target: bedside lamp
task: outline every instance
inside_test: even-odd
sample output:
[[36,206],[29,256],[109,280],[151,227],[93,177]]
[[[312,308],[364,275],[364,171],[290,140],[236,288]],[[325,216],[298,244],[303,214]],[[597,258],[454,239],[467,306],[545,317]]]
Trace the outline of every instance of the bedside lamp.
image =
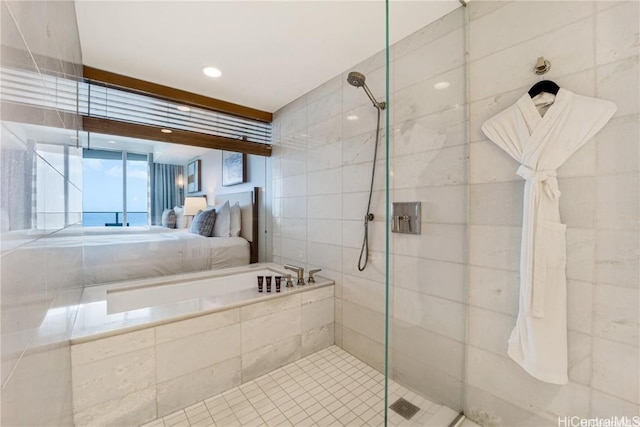
[[[199,210],[205,211],[207,205],[205,197],[185,197],[184,212],[184,216],[191,216],[193,221],[193,216],[195,216]],[[190,225],[191,221],[187,224]]]

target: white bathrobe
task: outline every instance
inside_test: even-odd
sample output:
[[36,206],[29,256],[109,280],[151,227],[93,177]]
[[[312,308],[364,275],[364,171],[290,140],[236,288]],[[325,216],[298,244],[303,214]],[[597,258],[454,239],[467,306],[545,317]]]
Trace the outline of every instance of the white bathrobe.
[[[521,248],[519,311],[515,327],[509,339],[508,355],[538,380],[556,384],[568,383],[567,367],[566,272],[566,225],[561,223],[559,212],[559,190],[555,172],[568,158],[587,142],[606,124],[616,110],[615,103],[578,95],[561,88],[556,96],[544,93],[532,99],[528,94],[523,95],[515,104],[485,122],[481,128],[489,138],[521,164],[516,173],[525,179]],[[540,113],[550,104],[545,114]]]

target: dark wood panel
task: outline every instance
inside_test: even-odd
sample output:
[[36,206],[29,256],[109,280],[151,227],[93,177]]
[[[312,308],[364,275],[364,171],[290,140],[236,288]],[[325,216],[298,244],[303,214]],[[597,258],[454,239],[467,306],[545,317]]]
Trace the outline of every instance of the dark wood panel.
[[172,129],[172,133],[168,134],[161,132],[161,127],[150,126],[107,119],[83,116],[83,130],[93,132],[111,135],[144,139],[187,145],[258,155],[268,157],[271,155],[271,145],[258,143],[187,131]]
[[87,66],[83,66],[83,73],[85,78],[114,85],[126,90],[142,91],[150,95],[159,97],[177,102],[230,114],[241,117],[248,118],[264,122],[272,122],[272,113],[213,98],[135,78]]

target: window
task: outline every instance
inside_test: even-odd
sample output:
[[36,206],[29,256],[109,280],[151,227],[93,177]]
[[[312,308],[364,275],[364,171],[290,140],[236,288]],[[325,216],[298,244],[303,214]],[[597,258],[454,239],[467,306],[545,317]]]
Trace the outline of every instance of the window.
[[148,192],[149,184],[148,161],[146,154],[135,154],[124,151],[91,150],[83,149],[83,226],[135,226],[148,225]]

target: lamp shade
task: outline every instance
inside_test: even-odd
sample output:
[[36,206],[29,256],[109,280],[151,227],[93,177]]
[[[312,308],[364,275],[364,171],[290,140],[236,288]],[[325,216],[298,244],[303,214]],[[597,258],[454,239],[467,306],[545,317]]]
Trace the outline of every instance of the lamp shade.
[[199,210],[205,210],[206,206],[206,197],[186,197],[184,207],[184,215],[191,216],[196,215]]

